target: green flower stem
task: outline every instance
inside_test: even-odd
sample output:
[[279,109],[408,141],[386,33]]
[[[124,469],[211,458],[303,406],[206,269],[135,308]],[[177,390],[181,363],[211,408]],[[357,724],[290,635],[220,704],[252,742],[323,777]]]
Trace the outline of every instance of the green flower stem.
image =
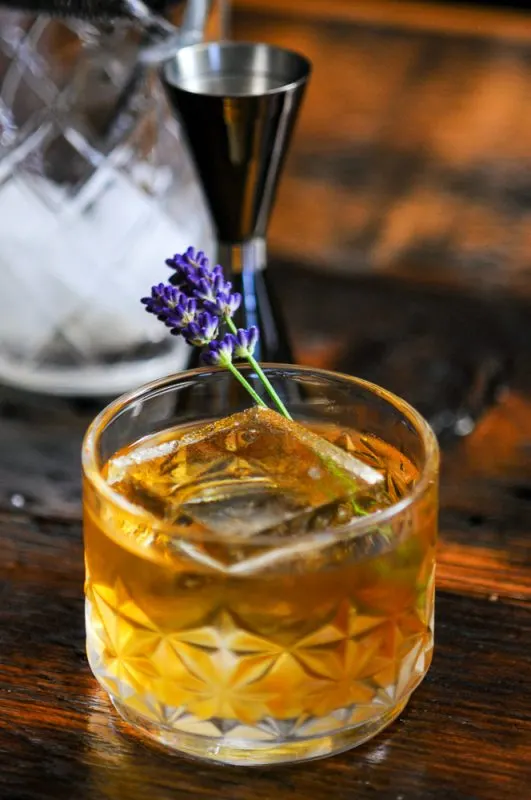
[[[345,485],[345,487],[354,491],[355,487],[354,482],[347,477],[344,472],[339,470],[333,460],[319,454],[321,458],[326,465],[329,471]],[[349,502],[354,512],[359,516],[367,516],[369,512],[366,511],[359,506],[354,497],[351,497]]]
[[249,355],[248,360],[250,364],[254,369],[264,385],[266,390],[277,407],[280,412],[288,419],[291,420],[292,418],[289,412],[276,392],[260,365],[256,360],[253,355]]
[[[282,415],[286,418],[291,420],[292,418],[290,414],[259,364],[252,354],[248,354],[247,359],[249,363],[253,368],[262,382],[266,390]],[[226,317],[225,320],[227,325],[233,334],[237,334],[237,329],[233,321],[230,317]]]
[[245,378],[236,368],[232,362],[227,362],[226,365],[227,367],[233,375],[248,392],[259,406],[267,409],[267,406],[250,384]]
[[[292,417],[273,387],[260,365],[256,360],[253,355],[249,354],[247,360],[259,377],[268,393],[282,415],[292,421]],[[322,460],[326,465],[330,472],[350,489],[354,490],[354,487],[346,475],[339,470],[332,460],[326,457],[320,456]],[[238,371],[232,363],[228,363],[229,368],[234,375],[249,392],[258,404],[262,407],[267,407],[243,376]],[[360,516],[365,516],[369,513],[364,511],[357,503],[354,497],[350,497],[350,503],[354,512]],[[237,329],[233,321],[230,317],[226,317],[225,322],[233,334],[237,334]]]

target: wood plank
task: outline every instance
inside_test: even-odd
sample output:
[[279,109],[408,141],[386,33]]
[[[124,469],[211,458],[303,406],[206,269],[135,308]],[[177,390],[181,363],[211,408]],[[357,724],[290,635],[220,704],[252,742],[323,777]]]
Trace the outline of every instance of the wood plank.
[[84,650],[83,609],[83,554],[80,523],[79,450],[83,431],[99,404],[30,397],[0,388],[0,797],[10,800],[185,800],[271,800],[353,800],[497,800],[526,797],[531,780],[531,676],[529,670],[531,578],[531,317],[529,313],[531,248],[530,114],[531,68],[528,19],[464,9],[455,13],[415,3],[325,1],[239,0],[235,20],[240,37],[275,41],[308,52],[316,68],[272,226],[273,272],[300,361],[359,375],[397,392],[418,407],[434,425],[442,444],[441,518],[435,658],[431,671],[396,724],[357,751],[321,762],[274,770],[225,769],[192,763],[147,744],[117,719],[89,671]]
[[330,786],[338,800],[377,798],[395,800],[399,797],[427,800],[498,800],[508,796],[524,797],[531,774],[528,749],[531,732],[531,676],[527,667],[526,643],[531,637],[531,618],[527,609],[438,593],[437,652],[430,673],[399,721],[370,743],[351,753],[317,763],[274,770],[202,767],[153,747],[131,732],[117,719],[90,675],[84,656],[82,598],[43,583],[41,588],[14,584],[3,594],[0,615],[0,693],[3,701],[0,719],[0,753],[10,754],[4,759],[0,785],[8,798],[84,798],[142,800],[148,795],[161,800],[186,798],[248,800],[250,789],[257,800],[330,797]]
[[531,47],[527,44],[425,33],[390,25],[387,29],[362,25],[347,17],[340,22],[291,14],[288,4],[266,14],[253,7],[235,15],[235,32],[239,38],[267,40],[305,52],[314,64],[314,71],[279,194],[270,232],[271,250],[285,258],[304,260],[329,271],[390,273],[405,279],[458,286],[473,290],[480,279],[485,290],[530,293],[529,268],[531,261],[531,161],[527,144],[531,134],[531,116],[527,99],[531,93]]

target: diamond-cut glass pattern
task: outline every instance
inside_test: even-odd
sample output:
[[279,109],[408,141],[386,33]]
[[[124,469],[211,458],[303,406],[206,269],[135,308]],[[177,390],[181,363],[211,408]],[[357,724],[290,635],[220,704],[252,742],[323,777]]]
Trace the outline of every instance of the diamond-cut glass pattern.
[[379,717],[403,702],[423,677],[431,659],[432,639],[431,621],[433,600],[432,592],[424,593],[422,607],[397,602],[395,614],[388,603],[376,601],[371,608],[361,598],[359,608],[351,598],[342,599],[312,631],[299,635],[294,631],[267,636],[228,607],[220,607],[195,625],[179,629],[153,621],[132,596],[123,579],[117,578],[113,586],[88,583],[87,604],[88,655],[94,672],[111,696],[151,721],[179,731],[217,737],[246,737],[268,741],[323,735]]
[[186,360],[186,352],[178,340],[171,341],[137,302],[153,282],[161,280],[166,256],[199,240],[209,250],[213,241],[210,223],[196,179],[176,124],[169,112],[155,72],[138,70],[139,36],[125,23],[105,32],[89,24],[32,17],[26,14],[0,12],[0,281],[0,379],[40,390],[100,393],[119,391],[167,372]]
[[[190,743],[187,751],[198,754],[205,748],[284,748],[288,741],[301,746],[348,733],[361,742],[397,715],[429,667],[432,651],[436,516],[436,495],[433,486],[402,506],[391,521],[379,515],[361,534],[333,514],[322,527],[322,503],[346,491],[339,464],[352,466],[358,502],[364,496],[358,472],[359,460],[376,468],[379,479],[366,490],[377,490],[376,505],[382,515],[395,491],[401,500],[420,474],[417,467],[398,449],[377,438],[323,424],[302,425],[256,407],[217,421],[162,431],[119,451],[107,462],[102,474],[115,491],[139,509],[135,516],[106,503],[95,505],[88,491],[85,531],[88,656],[93,670],[123,715],[158,738],[182,749],[183,736]],[[272,526],[271,514],[279,513],[278,495],[288,500],[293,493],[304,503]],[[274,494],[264,502],[256,494],[255,485],[270,485]],[[140,520],[141,508],[159,518]],[[302,512],[304,525],[295,524]],[[267,525],[259,522],[265,510]]]

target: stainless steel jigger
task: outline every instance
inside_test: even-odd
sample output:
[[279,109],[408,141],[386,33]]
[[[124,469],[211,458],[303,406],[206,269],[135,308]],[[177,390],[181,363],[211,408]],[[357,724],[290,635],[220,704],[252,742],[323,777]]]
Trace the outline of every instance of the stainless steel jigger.
[[[263,270],[266,265],[266,235],[281,170],[311,69],[310,61],[297,53],[269,45],[233,42],[216,42],[190,45],[181,49],[163,67],[163,79],[170,102],[180,119],[209,204],[219,243],[218,260],[232,275],[234,282],[244,295],[242,324],[267,325],[266,316],[275,315]],[[279,321],[277,325],[277,344],[264,342],[263,329],[261,359],[282,360],[290,352],[286,342],[282,343],[278,330],[283,328]]]

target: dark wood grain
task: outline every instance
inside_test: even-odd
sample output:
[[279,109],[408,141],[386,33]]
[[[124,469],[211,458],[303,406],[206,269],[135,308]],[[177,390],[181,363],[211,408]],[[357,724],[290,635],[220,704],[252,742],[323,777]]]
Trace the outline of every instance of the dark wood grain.
[[[200,767],[156,750],[124,730],[124,726],[109,714],[108,704],[90,676],[84,655],[82,584],[82,552],[79,526],[38,522],[23,515],[6,515],[2,520],[2,543],[11,542],[11,553],[0,571],[0,600],[2,714],[0,718],[0,750],[8,768],[1,777],[8,797],[60,797],[142,798],[148,790],[163,798],[171,789],[173,797],[248,798],[251,785],[255,797],[318,797],[334,784],[337,797],[372,796],[376,790],[382,798],[411,797],[467,797],[498,798],[523,788],[531,773],[526,757],[531,731],[529,708],[531,677],[525,652],[531,636],[531,618],[527,608],[440,591],[438,601],[437,655],[431,673],[398,724],[354,754],[311,765],[268,772]],[[39,559],[40,577],[35,572],[33,560]],[[42,785],[42,768],[46,768],[47,786]]]
[[499,36],[490,16],[464,10],[457,14],[423,5],[426,28],[408,12],[417,4],[387,2],[240,0],[235,18],[238,36],[273,40],[308,52],[316,70],[281,193],[272,231],[272,274],[282,295],[298,361],[358,374],[394,390],[415,404],[432,422],[443,447],[436,645],[432,670],[397,723],[359,750],[304,766],[246,771],[192,763],[145,743],[116,718],[89,671],[84,654],[83,601],[83,556],[80,519],[79,450],[82,434],[99,404],[30,397],[0,388],[0,800],[320,800],[525,800],[531,784],[531,401],[531,176],[529,150],[531,73],[531,18],[520,19],[519,36],[501,38],[516,18],[501,14]]
[[[301,0],[284,4],[283,0],[244,0],[235,28],[242,38],[259,38],[304,51],[314,62],[314,73],[272,222],[271,243],[282,256],[296,260],[303,256],[321,269],[376,272],[419,282],[474,288],[480,279],[484,289],[530,293],[531,160],[528,145],[531,122],[527,101],[531,88],[531,17],[517,17],[518,30],[527,30],[527,38],[518,43],[504,36],[499,18],[473,10],[468,32],[451,35],[443,23],[458,18],[447,10],[417,3],[415,14],[404,13],[410,3]],[[484,18],[501,35],[477,35],[479,20]],[[415,31],[399,21],[416,22]],[[422,28],[436,18],[429,31]]]
[[[531,619],[526,609],[440,592],[438,602],[438,650],[431,673],[398,723],[371,743],[345,756],[294,768],[245,770],[198,765],[164,753],[136,737],[109,713],[108,704],[90,676],[83,652],[82,599],[63,586],[36,587],[33,581],[21,579],[10,593],[10,613],[3,612],[0,620],[9,633],[3,648],[9,660],[0,680],[3,693],[0,727],[0,752],[7,767],[2,777],[7,797],[80,798],[143,800],[147,794],[159,798],[230,798],[234,800],[281,798],[317,798],[329,795],[342,800],[353,797],[410,798],[482,798],[496,800],[516,792],[522,797],[531,772],[526,758],[531,730],[528,701],[531,679],[523,650],[531,634]],[[72,576],[72,585],[82,578],[80,568]],[[39,623],[42,627],[36,644],[34,631]],[[64,555],[60,545],[56,555]],[[43,784],[43,769],[48,780]]]

